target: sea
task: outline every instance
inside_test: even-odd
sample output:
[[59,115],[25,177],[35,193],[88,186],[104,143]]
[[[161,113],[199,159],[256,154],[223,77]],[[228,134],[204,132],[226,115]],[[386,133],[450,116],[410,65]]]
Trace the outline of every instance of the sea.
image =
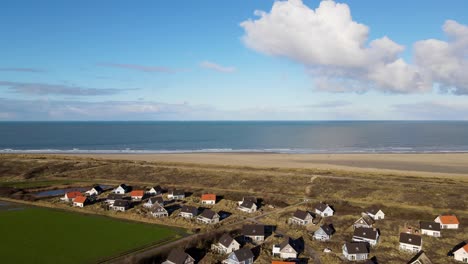
[[241,152],[264,153],[423,153],[468,152],[468,121],[177,121],[99,122],[0,122],[0,153],[162,153],[192,153]]

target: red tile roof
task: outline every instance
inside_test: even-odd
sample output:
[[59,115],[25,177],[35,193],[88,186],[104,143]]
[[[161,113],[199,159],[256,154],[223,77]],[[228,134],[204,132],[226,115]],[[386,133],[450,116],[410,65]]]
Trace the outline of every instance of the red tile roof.
[[295,262],[291,262],[281,261],[272,261],[272,264],[295,264]]
[[67,192],[66,194],[67,198],[71,199],[81,196],[83,196],[81,192],[75,191],[71,191],[73,192]]
[[131,192],[131,196],[134,197],[141,197],[139,196],[143,197],[144,195],[144,191],[142,190],[135,190]]
[[466,251],[464,252],[468,252],[468,245],[467,243],[464,247],[463,245],[463,249]]
[[203,201],[207,201],[207,200],[211,201],[212,200],[216,201],[216,195],[214,194],[203,194],[201,198]]
[[79,196],[75,198],[74,201],[76,203],[84,203],[87,199],[88,198],[83,196]]
[[439,215],[440,223],[443,224],[459,224],[459,221],[455,215],[441,215],[440,217]]

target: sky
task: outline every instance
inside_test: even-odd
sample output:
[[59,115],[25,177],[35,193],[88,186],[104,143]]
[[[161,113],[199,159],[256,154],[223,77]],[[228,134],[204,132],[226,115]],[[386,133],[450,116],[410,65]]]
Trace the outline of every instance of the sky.
[[218,1],[214,0],[194,1],[150,1],[91,0],[71,1],[49,0],[8,0],[2,2],[0,22],[0,121],[77,120],[468,120],[468,0],[430,1],[369,1],[351,0],[331,1],[303,0],[275,1],[261,0]]

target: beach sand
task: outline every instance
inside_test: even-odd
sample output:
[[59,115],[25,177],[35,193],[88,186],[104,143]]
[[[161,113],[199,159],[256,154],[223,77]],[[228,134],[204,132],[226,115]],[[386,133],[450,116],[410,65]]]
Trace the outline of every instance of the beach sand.
[[407,154],[285,154],[263,153],[188,153],[186,154],[80,154],[77,156],[107,159],[114,159],[159,162],[176,162],[198,164],[229,165],[234,166],[264,167],[273,168],[311,168],[327,170],[335,170],[354,171],[401,174],[417,176],[468,176],[468,153]]

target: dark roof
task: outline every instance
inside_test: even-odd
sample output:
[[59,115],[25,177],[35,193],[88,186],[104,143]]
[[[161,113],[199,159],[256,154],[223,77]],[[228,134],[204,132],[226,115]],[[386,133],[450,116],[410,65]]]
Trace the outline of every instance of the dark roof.
[[319,203],[317,204],[316,204],[315,208],[322,212],[326,210],[327,207],[329,207],[329,205],[324,203]]
[[253,196],[245,196],[247,197],[243,197],[243,202],[248,201],[253,203],[257,203],[257,198]]
[[114,207],[126,207],[130,206],[130,202],[128,200],[124,200],[120,199],[118,201],[117,199],[114,203]]
[[240,206],[246,208],[252,208],[254,204],[253,202],[249,201],[245,201],[241,203]]
[[129,188],[130,187],[125,184],[121,184],[117,187],[122,187],[123,189],[128,190]]
[[369,248],[368,243],[362,242],[347,242],[345,244],[348,254],[362,254],[369,253]]
[[110,193],[107,197],[108,200],[114,200],[123,199],[124,197],[124,195],[120,194]]
[[432,262],[427,256],[424,251],[419,251],[408,263],[408,264],[412,264],[418,261],[417,263],[420,264],[432,264]]
[[330,236],[331,235],[335,232],[335,230],[331,224],[325,224],[320,227],[326,234]]
[[178,190],[174,189],[173,191],[172,189],[172,194],[175,195],[179,196],[180,195],[185,195],[185,191],[183,190]]
[[167,212],[167,210],[163,207],[158,204],[154,205],[153,207],[151,207],[150,211],[153,212]]
[[183,207],[182,205],[181,212],[186,213],[190,213],[195,216],[198,214],[198,209],[196,207],[192,206],[190,206],[184,205]]
[[103,190],[101,186],[97,185],[92,188],[94,189],[98,192],[102,192]]
[[225,234],[219,239],[219,243],[227,248],[228,246],[229,248],[230,244],[234,241],[234,237],[233,239],[229,234]]
[[265,234],[265,229],[264,225],[244,225],[243,228],[243,235],[250,236],[264,236]]
[[288,245],[290,245],[293,249],[297,251],[297,247],[298,247],[297,243],[292,239],[290,237],[286,237],[288,238],[285,238],[283,242],[279,244],[279,246],[281,250]]
[[213,219],[214,217],[217,213],[209,209],[205,209],[201,214],[200,216],[208,219]]
[[153,190],[153,188],[157,191],[162,191],[162,187],[159,185],[152,187]]
[[191,256],[182,250],[180,249],[173,249],[170,253],[167,259],[168,260],[176,264],[184,264],[187,259],[187,258],[191,258]]
[[380,210],[382,209],[376,205],[374,205],[366,209],[366,212],[370,213],[374,215]]
[[359,227],[354,230],[353,237],[358,237],[375,240],[377,238],[378,230],[373,228],[372,228]]
[[252,252],[249,248],[244,247],[244,248],[238,250],[233,252],[233,255],[234,253],[236,257],[239,262],[245,261],[249,259],[254,258],[254,256]]
[[440,223],[426,221],[422,221],[421,223],[420,221],[420,229],[431,230],[436,231],[440,231],[441,229]]
[[150,198],[149,197],[149,202],[150,200],[152,204],[159,203],[163,203],[164,201],[162,196],[155,196]]
[[371,225],[375,223],[375,220],[365,213],[362,213],[361,216],[362,217],[358,219],[355,223],[359,221],[361,219],[368,224]]
[[400,243],[404,243],[419,246],[421,246],[422,242],[422,240],[421,236],[407,233],[400,233],[400,237],[399,241]]
[[306,211],[298,210],[294,213],[294,215],[293,216],[299,219],[304,220],[306,219],[307,215],[311,214],[310,213]]

